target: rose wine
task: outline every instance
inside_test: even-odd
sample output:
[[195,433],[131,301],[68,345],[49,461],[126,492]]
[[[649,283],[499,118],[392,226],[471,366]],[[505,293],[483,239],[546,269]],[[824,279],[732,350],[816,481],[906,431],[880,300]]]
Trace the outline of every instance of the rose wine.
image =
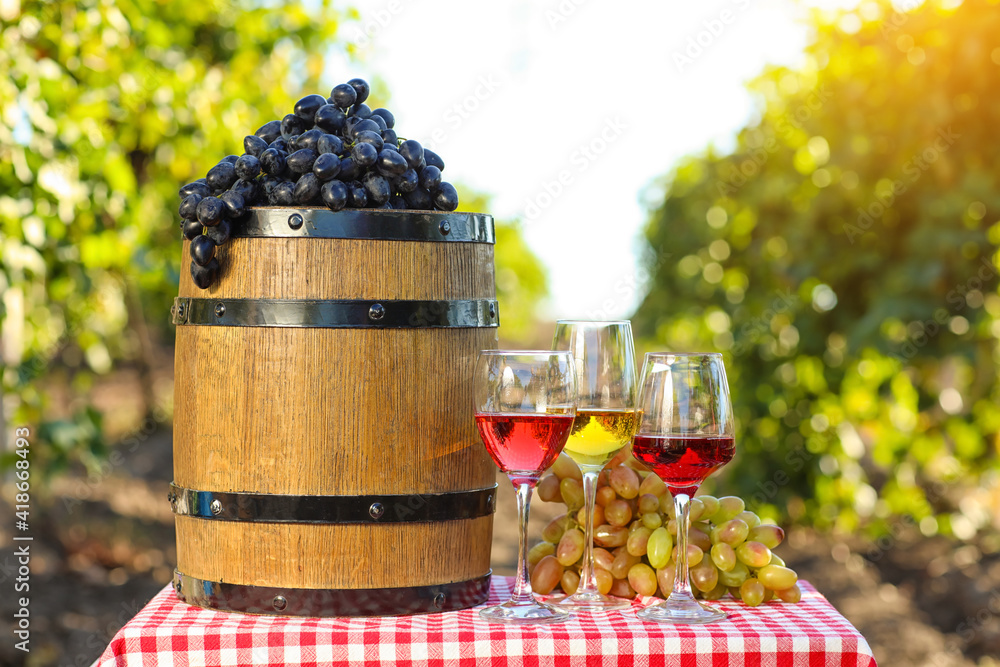
[[693,496],[702,482],[713,472],[733,458],[734,452],[734,438],[730,436],[654,436],[636,435],[633,444],[633,456],[653,470],[667,485],[671,490]]
[[623,447],[631,442],[635,430],[636,414],[634,410],[578,409],[564,452],[579,465],[603,466]]
[[476,413],[475,419],[481,437],[494,462],[506,473],[524,473],[525,477],[537,476],[551,465],[563,448],[574,420],[573,415],[559,414],[536,414]]

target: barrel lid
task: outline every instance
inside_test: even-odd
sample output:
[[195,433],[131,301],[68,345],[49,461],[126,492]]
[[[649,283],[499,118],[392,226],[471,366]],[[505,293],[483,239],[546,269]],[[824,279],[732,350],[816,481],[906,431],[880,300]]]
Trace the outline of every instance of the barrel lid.
[[458,242],[495,244],[495,231],[492,215],[477,213],[374,209],[347,209],[336,212],[323,208],[251,207],[248,211],[247,216],[234,230],[233,237],[306,237],[348,239],[368,239],[425,242]]

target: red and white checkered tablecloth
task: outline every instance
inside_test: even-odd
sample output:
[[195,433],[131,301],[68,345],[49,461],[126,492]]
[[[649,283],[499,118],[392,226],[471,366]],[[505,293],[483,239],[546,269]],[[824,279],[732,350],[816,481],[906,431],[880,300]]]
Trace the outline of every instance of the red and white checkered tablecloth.
[[[479,607],[455,612],[401,617],[348,618],[300,618],[257,616],[211,611],[178,602],[171,586],[164,589],[116,635],[98,662],[99,667],[209,666],[315,666],[476,667],[628,665],[699,667],[739,666],[876,667],[874,657],[864,637],[807,582],[799,582],[804,594],[799,604],[769,603],[753,609],[730,599],[713,603],[729,612],[725,621],[703,626],[666,625],[639,621],[634,611],[658,601],[649,597],[634,601],[632,610],[579,614],[565,623],[536,626],[490,624],[478,619]],[[511,593],[511,578],[493,577],[489,605],[506,600]]]

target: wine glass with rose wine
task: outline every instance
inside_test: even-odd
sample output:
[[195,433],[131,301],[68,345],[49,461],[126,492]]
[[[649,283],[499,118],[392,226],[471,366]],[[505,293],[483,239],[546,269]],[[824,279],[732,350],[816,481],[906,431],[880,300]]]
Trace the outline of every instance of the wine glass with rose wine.
[[704,480],[717,469],[731,460],[734,454],[734,427],[728,384],[721,355],[713,353],[697,354],[651,353],[645,355],[639,397],[639,423],[633,442],[633,456],[646,465],[665,482],[673,496],[677,523],[676,569],[673,588],[665,602],[646,608],[637,614],[640,619],[667,623],[694,624],[710,623],[726,618],[725,612],[702,604],[694,599],[690,587],[687,556],[690,500]]
[[565,446],[575,418],[576,387],[575,366],[570,352],[493,350],[481,352],[476,364],[474,380],[475,421],[481,438],[494,461],[515,486],[519,515],[519,543],[517,573],[511,599],[503,604],[482,610],[479,615],[488,621],[525,624],[551,623],[566,620],[569,614],[537,601],[532,594],[527,571],[527,526],[531,494],[541,475],[553,462]]
[[552,349],[571,351],[574,357],[578,386],[576,418],[564,451],[581,469],[584,494],[584,548],[578,588],[575,592],[557,603],[560,608],[579,611],[601,611],[631,607],[631,600],[606,596],[600,593],[593,558],[594,511],[598,478],[603,467],[623,448],[631,443],[636,423],[635,401],[636,387],[633,338],[629,321],[600,322],[560,320],[556,325]]

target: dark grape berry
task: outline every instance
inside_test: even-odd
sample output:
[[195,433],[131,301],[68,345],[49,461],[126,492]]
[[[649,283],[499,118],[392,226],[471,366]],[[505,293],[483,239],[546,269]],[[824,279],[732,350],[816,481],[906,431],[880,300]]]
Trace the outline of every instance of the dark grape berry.
[[223,221],[214,227],[206,228],[205,236],[209,238],[218,246],[224,245],[230,238],[232,227],[230,221]]
[[[189,240],[193,240],[195,237],[200,236],[205,228],[198,220],[189,220],[184,222],[182,229],[183,237]],[[213,229],[212,227],[207,229]]]
[[364,178],[363,183],[366,193],[368,201],[378,205],[384,204],[390,199],[391,193],[390,187],[388,182],[383,176],[373,173],[369,173]]
[[294,113],[311,127],[318,109],[326,104],[326,98],[316,94],[312,94],[304,97],[297,102],[294,107]]
[[193,194],[198,194],[204,197],[212,195],[211,188],[199,178],[199,180],[185,185],[179,190],[179,195],[181,198],[185,198]]
[[241,179],[248,181],[255,178],[260,174],[261,166],[259,159],[253,155],[249,154],[245,154],[238,159],[234,166],[236,175]]
[[408,208],[409,206],[406,201],[402,196],[396,195],[391,198],[389,203],[392,205],[393,209],[404,210]]
[[376,151],[377,152],[383,149],[384,143],[380,135],[374,131],[365,131],[357,132],[356,139],[357,144],[365,143],[370,144],[375,147]]
[[343,131],[345,123],[347,119],[347,115],[334,104],[325,104],[316,112],[315,123],[318,127],[326,132],[334,133]]
[[284,137],[280,137],[271,142],[269,147],[285,153],[289,153],[288,142]]
[[407,169],[403,174],[396,179],[395,184],[396,190],[401,193],[406,193],[413,192],[419,184],[419,178],[417,172],[413,169]]
[[322,185],[321,190],[321,196],[323,201],[331,210],[336,211],[342,210],[346,206],[348,198],[348,189],[343,182],[336,180],[332,180]]
[[383,149],[378,155],[377,167],[379,172],[384,176],[392,178],[400,176],[409,168],[406,159],[399,153],[395,151],[387,149]]
[[264,194],[269,198],[275,187],[284,180],[283,178],[268,175],[264,175],[260,180],[261,186],[262,184]]
[[442,175],[440,169],[434,166],[427,166],[419,172],[419,185],[430,192],[436,191],[441,182]]
[[181,219],[190,221],[197,219],[196,209],[197,205],[203,197],[198,194],[191,194],[183,199],[179,207],[179,212]]
[[338,176],[339,180],[346,182],[354,180],[357,177],[361,170],[353,158],[349,156],[342,159],[340,163],[340,173]]
[[200,266],[205,266],[215,257],[216,244],[211,239],[203,235],[195,238],[191,241],[190,248],[190,252],[194,262]]
[[219,198],[225,204],[226,210],[226,217],[231,220],[238,220],[244,215],[246,206],[244,198],[238,193],[232,190],[230,190],[221,194]]
[[443,171],[445,167],[443,160],[433,151],[425,148],[423,154],[427,166],[434,166]]
[[354,130],[355,126],[365,120],[357,117],[348,117],[345,123],[343,131],[343,137],[346,139],[353,139],[355,133]]
[[271,147],[264,151],[260,157],[260,165],[264,172],[273,176],[279,176],[283,175],[287,167],[285,154],[275,148]]
[[395,122],[393,114],[385,108],[378,108],[372,111],[372,115],[381,117],[386,124],[387,128],[392,129]]
[[261,138],[255,135],[249,135],[244,138],[244,149],[246,154],[257,157],[268,147],[268,142]]
[[259,137],[269,144],[276,140],[281,134],[281,121],[277,120],[272,120],[262,126],[255,132],[255,136]]
[[202,289],[207,289],[215,280],[219,271],[219,265],[218,260],[213,258],[206,266],[200,266],[192,261],[190,267],[192,278],[196,286]]
[[315,128],[305,132],[298,136],[295,141],[295,150],[310,149],[318,152],[317,147],[318,140],[326,134],[321,129]]
[[291,137],[296,136],[307,130],[306,121],[294,114],[287,114],[281,122],[281,136],[287,140]]
[[370,116],[365,120],[375,123],[378,127],[380,132],[388,129],[388,127],[383,119],[379,116],[374,114]]
[[336,106],[342,109],[346,109],[352,106],[357,101],[357,93],[352,85],[346,84],[339,84],[332,89],[330,96]]
[[367,119],[364,119],[352,125],[351,132],[351,137],[356,138],[362,131],[369,131],[380,136],[381,137],[381,130],[375,122]]
[[389,146],[396,147],[398,143],[398,137],[395,131],[391,129],[381,131],[381,135],[385,145]]
[[341,138],[332,134],[325,134],[318,140],[316,149],[319,154],[329,153],[341,156],[344,152],[344,145]]
[[409,140],[402,142],[399,146],[399,153],[404,157],[411,168],[417,168],[424,158],[424,150],[421,144],[414,140]]
[[371,114],[371,109],[365,104],[360,103],[353,105],[347,115],[352,116],[358,117],[364,119],[368,119]]
[[355,103],[358,104],[364,103],[368,98],[370,91],[369,84],[364,80],[359,78],[355,78],[348,81],[348,84],[353,87],[356,93],[356,98]]
[[240,179],[232,186],[231,191],[240,195],[243,199],[246,206],[252,206],[257,203],[258,198],[260,195],[260,183],[254,179],[249,181]]
[[366,169],[374,164],[379,157],[379,153],[375,146],[369,143],[357,143],[352,150],[351,156],[355,164],[362,169]]
[[289,155],[286,160],[287,165],[290,171],[297,174],[302,174],[312,170],[313,165],[318,156],[317,151],[310,149],[301,149]]
[[445,211],[453,211],[457,209],[458,203],[458,194],[456,190],[450,183],[442,182],[439,187],[433,198],[434,205],[438,210]]
[[309,205],[315,203],[319,200],[320,194],[321,183],[314,173],[309,172],[302,175],[298,180],[293,191],[293,199],[296,204],[305,205]]
[[340,160],[338,156],[332,153],[321,153],[313,164],[313,172],[320,181],[329,181],[337,177],[340,171]]
[[238,156],[234,155],[228,155],[220,162],[234,164],[238,160]]
[[411,209],[420,210],[429,210],[433,209],[433,200],[430,194],[422,188],[418,188],[410,193],[404,194],[403,197]]
[[291,206],[294,202],[294,190],[295,184],[289,181],[282,181],[273,188],[269,201],[272,205],[283,206]]
[[353,208],[365,208],[367,205],[367,194],[365,188],[359,183],[355,182],[348,185],[348,203]]
[[196,207],[196,213],[198,221],[204,225],[210,227],[216,225],[222,220],[226,208],[224,202],[218,198],[213,196],[203,197]]

